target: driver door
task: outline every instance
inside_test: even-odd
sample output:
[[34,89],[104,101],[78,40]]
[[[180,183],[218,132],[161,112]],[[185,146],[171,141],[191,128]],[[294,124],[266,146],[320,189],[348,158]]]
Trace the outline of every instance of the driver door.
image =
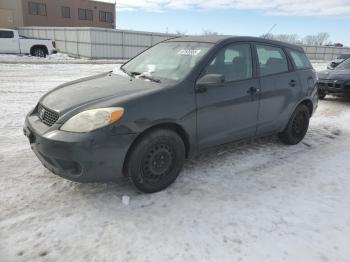
[[252,49],[250,43],[235,43],[222,48],[212,60],[201,75],[202,77],[209,74],[218,75],[222,75],[224,80],[220,83],[216,83],[204,85],[196,85],[197,115],[197,130],[198,144],[199,148],[203,148],[245,138],[254,136],[256,132],[259,101],[259,92],[260,90],[258,78],[254,77],[255,73],[253,69]]

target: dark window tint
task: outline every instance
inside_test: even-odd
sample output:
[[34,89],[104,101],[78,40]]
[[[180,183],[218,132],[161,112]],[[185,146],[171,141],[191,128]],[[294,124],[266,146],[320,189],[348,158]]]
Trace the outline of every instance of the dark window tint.
[[38,15],[45,16],[47,15],[46,8],[46,4],[34,2],[29,2],[28,5],[29,10],[29,14],[34,15]]
[[0,31],[0,38],[14,38],[14,33],[11,31]]
[[312,68],[312,66],[305,54],[305,53],[300,52],[292,50],[290,50],[289,53],[293,60],[296,67],[296,69],[303,69]]
[[108,12],[100,11],[99,14],[99,18],[101,22],[104,22],[113,23],[113,14],[112,12]]
[[257,45],[257,50],[259,63],[260,75],[263,76],[274,74],[276,74],[289,71],[288,70],[288,64],[286,56],[282,48],[275,47],[264,45]]
[[70,18],[70,7],[68,7],[62,6],[61,8],[62,18]]
[[93,21],[93,11],[88,9],[78,9],[78,16],[80,20],[86,20]]
[[215,58],[211,62],[205,70],[205,74],[220,74],[225,76],[225,81],[227,82],[241,80],[245,79],[252,78],[252,66],[251,49],[249,44],[233,44],[226,47],[219,51]]

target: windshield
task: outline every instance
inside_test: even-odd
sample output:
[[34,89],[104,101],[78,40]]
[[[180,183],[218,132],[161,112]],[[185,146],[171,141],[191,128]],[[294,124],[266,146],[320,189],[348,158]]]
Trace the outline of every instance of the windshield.
[[337,56],[336,59],[345,59],[350,58],[350,54],[344,54]]
[[338,68],[343,69],[350,69],[350,58],[346,60],[339,65],[338,64],[337,69],[340,69]]
[[208,51],[214,44],[191,42],[166,42],[154,46],[125,64],[122,69],[130,75],[142,77],[145,79],[162,80],[160,79],[180,80],[184,79],[190,71]]

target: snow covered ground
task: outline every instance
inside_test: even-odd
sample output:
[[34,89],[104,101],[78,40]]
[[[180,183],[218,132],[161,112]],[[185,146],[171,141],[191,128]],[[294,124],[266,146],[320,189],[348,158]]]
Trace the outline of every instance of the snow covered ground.
[[0,54],[0,64],[56,64],[111,64],[120,63],[123,61],[121,60],[105,60],[101,59],[97,60],[92,60],[81,58],[79,59],[71,57],[69,55],[62,53],[59,53],[55,54],[49,55],[45,58],[37,57],[26,55]]
[[[114,65],[63,64],[29,65],[0,63],[0,258],[0,262],[25,261],[219,261],[266,261],[345,262],[350,260],[350,99],[330,97],[320,103],[318,111],[312,120],[309,132],[303,143],[292,147],[283,145],[274,137],[242,142],[213,149],[189,161],[175,184],[163,192],[149,195],[139,194],[122,178],[116,183],[92,184],[80,184],[68,181],[53,175],[42,166],[31,151],[27,140],[22,134],[22,126],[25,115],[36,103],[40,96],[60,83],[112,69]],[[123,205],[121,199],[123,195],[131,196],[130,206]],[[317,64],[318,69],[324,68],[326,64]]]

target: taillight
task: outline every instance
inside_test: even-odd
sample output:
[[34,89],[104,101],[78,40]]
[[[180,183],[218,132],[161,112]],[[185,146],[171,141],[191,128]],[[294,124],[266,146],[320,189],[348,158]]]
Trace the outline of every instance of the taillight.
[[56,44],[55,41],[52,41],[52,44],[54,48],[56,48]]

